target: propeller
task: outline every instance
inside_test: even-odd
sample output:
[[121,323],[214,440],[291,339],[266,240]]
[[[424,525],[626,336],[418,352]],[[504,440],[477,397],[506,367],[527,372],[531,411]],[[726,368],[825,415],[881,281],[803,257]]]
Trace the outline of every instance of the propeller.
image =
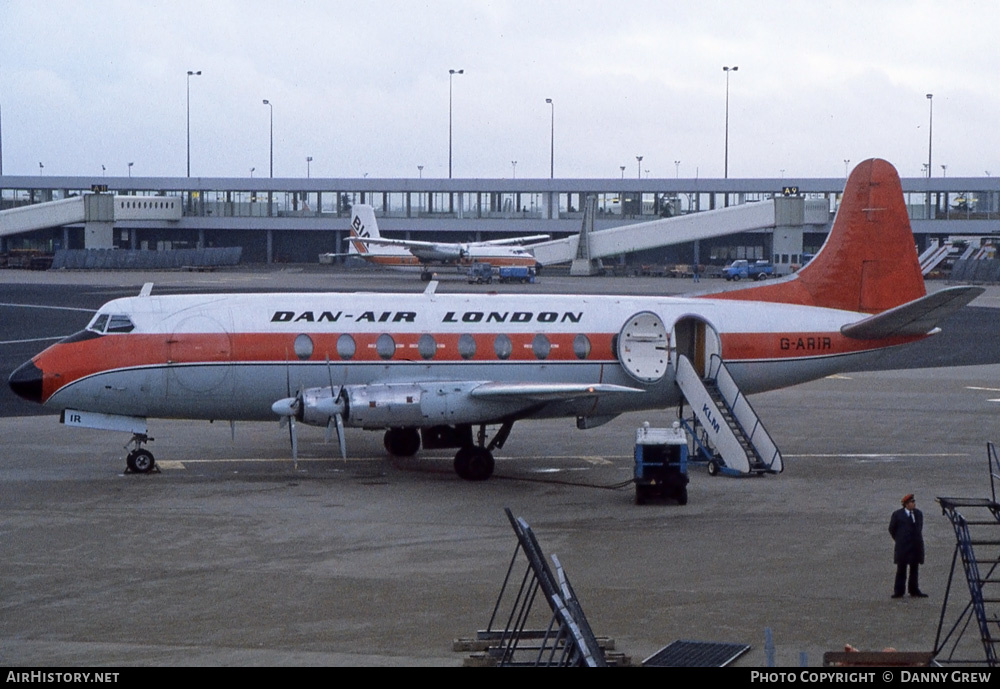
[[346,460],[347,456],[343,417],[346,410],[346,402],[342,388],[335,397],[324,398],[315,405],[315,409],[321,414],[328,417],[326,428],[326,442],[330,442],[331,431],[336,430],[341,457]]
[[344,420],[348,406],[348,398],[344,387],[335,388],[329,358],[326,359],[330,384],[328,388],[300,388],[293,397],[290,392],[290,380],[287,381],[288,397],[277,400],[272,405],[272,411],[281,418],[281,424],[288,423],[293,460],[297,463],[297,435],[296,422],[300,421],[312,425],[326,425],[326,441],[329,442],[333,432],[336,431],[340,453],[343,459],[347,459],[346,442],[344,428]]
[[291,396],[290,367],[288,360],[288,353],[286,349],[286,393],[288,397],[279,400],[272,404],[272,411],[281,417],[279,424],[280,429],[286,422],[288,425],[290,442],[294,468],[297,470],[297,439],[296,418],[302,419],[303,399],[301,386],[295,396]]
[[[335,399],[339,404],[339,408],[330,416],[326,428],[326,442],[329,442],[330,437],[331,425],[336,429],[339,447],[342,459],[346,460],[347,456],[346,449],[346,441],[344,433],[344,423],[343,418],[346,411],[347,403],[344,389],[342,386]],[[334,388],[333,377],[329,356],[327,353],[326,358],[326,364],[330,386],[331,395]]]
[[272,404],[272,411],[282,418],[278,427],[282,427],[287,423],[289,429],[289,433],[293,462],[297,470],[297,436],[296,419],[302,419],[301,411],[303,406],[301,389],[295,396],[281,399]]

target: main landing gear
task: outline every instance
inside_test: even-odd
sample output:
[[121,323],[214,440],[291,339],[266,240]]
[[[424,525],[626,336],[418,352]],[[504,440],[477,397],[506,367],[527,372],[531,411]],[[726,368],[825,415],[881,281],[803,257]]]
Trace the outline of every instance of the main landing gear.
[[[454,470],[460,478],[470,481],[484,481],[492,476],[495,466],[492,450],[503,446],[513,426],[514,421],[505,421],[490,442],[486,443],[486,424],[480,425],[475,443],[473,438],[471,425],[443,426],[423,429],[424,446],[428,449],[459,447],[454,459]],[[415,428],[393,428],[386,431],[384,438],[384,446],[391,455],[401,457],[410,457],[417,453],[421,445],[421,436]]]
[[483,446],[469,446],[459,449],[455,456],[454,463],[455,472],[460,478],[470,481],[482,481],[490,478],[494,470],[495,463],[491,452]]
[[384,446],[387,452],[391,455],[399,457],[410,457],[414,455],[419,451],[421,443],[418,431],[414,428],[393,428],[386,431],[383,441]]
[[144,434],[135,433],[126,447],[133,446],[133,448],[126,457],[126,473],[140,473],[144,474],[159,470],[156,464],[154,456],[151,452],[141,447],[144,443],[152,441],[153,439]]

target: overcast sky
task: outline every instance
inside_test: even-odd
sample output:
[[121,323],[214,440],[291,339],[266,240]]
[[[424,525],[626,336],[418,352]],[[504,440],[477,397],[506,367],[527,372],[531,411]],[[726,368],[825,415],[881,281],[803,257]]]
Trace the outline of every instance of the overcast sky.
[[418,177],[448,177],[449,69],[464,69],[453,81],[453,176],[511,178],[532,177],[549,177],[551,97],[554,103],[556,177],[606,177],[646,175],[654,177],[722,177],[724,164],[726,81],[723,65],[739,67],[730,74],[729,177],[836,177],[864,158],[878,156],[893,162],[904,176],[920,176],[928,155],[929,93],[933,93],[933,175],[1000,175],[1000,4],[994,0],[668,1],[363,0],[262,2],[230,0],[115,2],[0,0],[0,119],[4,173],[59,175],[126,175],[131,161],[134,176],[184,176],[186,165],[187,71],[203,71],[190,79],[191,175],[228,177],[267,176],[269,161],[269,109],[263,98],[274,104],[274,177],[305,177],[309,155],[312,177]]

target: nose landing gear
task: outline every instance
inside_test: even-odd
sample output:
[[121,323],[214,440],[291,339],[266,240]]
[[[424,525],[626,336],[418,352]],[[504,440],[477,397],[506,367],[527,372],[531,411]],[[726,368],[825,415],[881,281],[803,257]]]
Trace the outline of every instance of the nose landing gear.
[[141,447],[144,443],[154,440],[145,434],[135,433],[129,443],[125,447],[133,446],[133,448],[126,457],[126,473],[139,473],[143,474],[155,471],[159,473],[159,469],[156,464],[154,456],[151,452]]

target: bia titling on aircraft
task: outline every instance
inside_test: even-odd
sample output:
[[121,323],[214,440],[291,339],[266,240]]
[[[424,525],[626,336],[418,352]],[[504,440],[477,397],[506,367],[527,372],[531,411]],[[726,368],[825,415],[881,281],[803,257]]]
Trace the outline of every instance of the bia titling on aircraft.
[[373,208],[369,205],[354,205],[349,240],[350,246],[348,255],[360,257],[372,264],[405,270],[420,270],[423,281],[429,281],[432,276],[431,268],[435,266],[454,266],[464,268],[474,263],[486,263],[497,266],[512,266],[537,267],[537,260],[523,244],[549,239],[549,235],[543,234],[484,241],[459,243],[451,242],[435,242],[384,238],[380,234]]
[[[681,403],[680,373],[691,369],[701,379],[720,361],[744,394],[769,390],[813,380],[869,361],[882,350],[920,340],[935,332],[938,321],[974,299],[981,289],[961,286],[926,294],[898,176],[890,163],[875,159],[862,162],[850,175],[839,211],[823,249],[799,273],[765,285],[690,297],[488,294],[435,294],[433,282],[422,294],[354,293],[236,294],[141,296],[113,300],[102,307],[86,329],[49,347],[13,372],[8,383],[19,396],[61,412],[64,424],[133,432],[129,467],[141,471],[153,468],[153,456],[145,449],[147,418],[258,420],[288,419],[295,454],[295,421],[324,427],[337,434],[344,455],[344,426],[385,431],[385,448],[396,456],[411,456],[421,448],[456,447],[456,473],[469,480],[488,479],[494,468],[492,449],[502,446],[516,420],[573,417],[580,428],[593,428],[627,411],[668,409]],[[500,429],[487,444],[487,425]]]

